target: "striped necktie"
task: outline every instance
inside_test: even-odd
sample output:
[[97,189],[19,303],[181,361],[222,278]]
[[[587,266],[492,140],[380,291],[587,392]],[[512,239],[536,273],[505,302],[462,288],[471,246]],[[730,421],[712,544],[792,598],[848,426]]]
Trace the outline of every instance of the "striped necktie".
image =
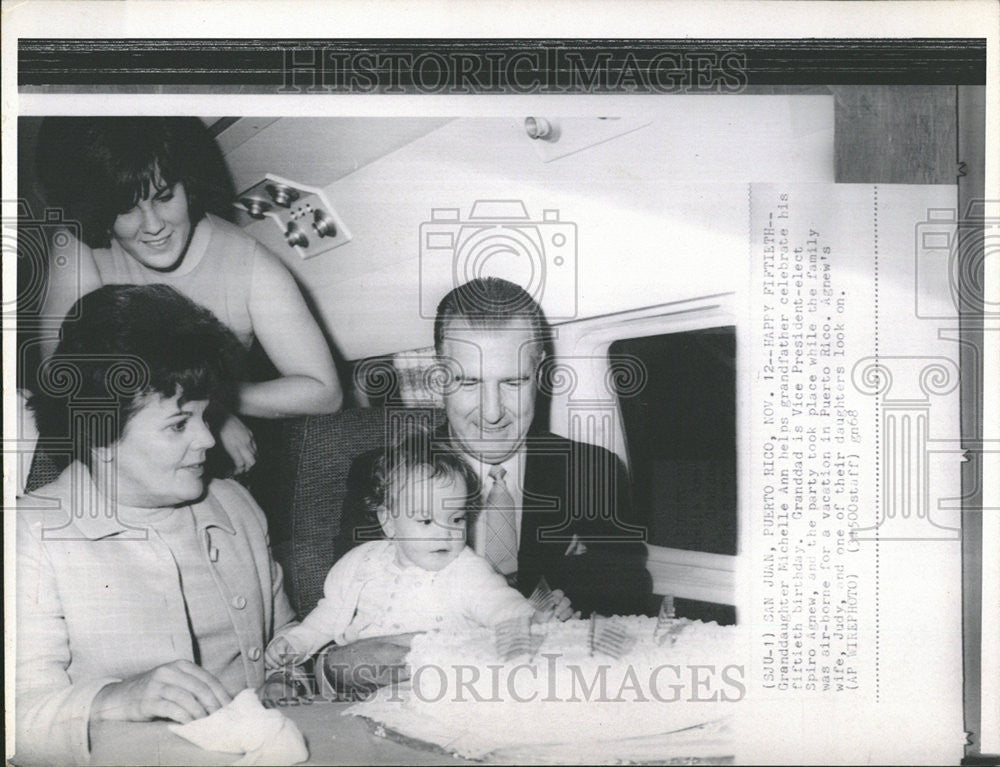
[[506,470],[500,466],[492,466],[488,474],[494,481],[486,498],[483,509],[484,518],[483,529],[485,538],[484,555],[499,573],[507,575],[517,571],[517,545],[516,522],[513,498],[508,490],[504,480]]

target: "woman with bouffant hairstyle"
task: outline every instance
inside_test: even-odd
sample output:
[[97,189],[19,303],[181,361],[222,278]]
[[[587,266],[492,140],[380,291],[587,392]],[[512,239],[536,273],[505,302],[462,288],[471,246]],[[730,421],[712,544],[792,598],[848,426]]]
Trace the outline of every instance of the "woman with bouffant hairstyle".
[[55,481],[20,499],[17,512],[16,759],[17,764],[83,764],[89,760],[91,725],[104,720],[137,721],[160,719],[188,722],[214,712],[245,688],[259,688],[264,681],[263,649],[275,632],[295,618],[283,589],[281,570],[270,556],[264,514],[241,485],[229,479],[208,480],[204,468],[206,452],[216,443],[208,423],[236,394],[235,366],[241,351],[235,338],[212,314],[167,286],[111,285],[84,296],[73,309],[74,320],[64,322],[59,346],[40,372],[40,391],[31,401],[45,437],[69,444],[74,459]]
[[[221,153],[201,121],[195,118],[153,117],[52,117],[44,119],[39,132],[37,165],[48,205],[63,208],[64,220],[77,223],[82,241],[69,237],[69,246],[52,249],[44,311],[48,317],[63,317],[77,299],[102,285],[166,283],[216,315],[248,349],[255,337],[278,372],[276,379],[240,383],[233,413],[222,422],[219,435],[239,474],[256,462],[256,446],[251,432],[236,414],[264,418],[331,413],[341,408],[342,393],[330,348],[289,271],[277,257],[228,220],[234,195]],[[54,341],[42,346],[43,357],[52,352]]]

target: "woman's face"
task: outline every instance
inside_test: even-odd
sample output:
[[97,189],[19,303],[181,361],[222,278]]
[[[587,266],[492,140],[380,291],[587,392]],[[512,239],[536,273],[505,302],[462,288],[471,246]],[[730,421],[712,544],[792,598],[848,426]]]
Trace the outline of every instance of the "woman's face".
[[149,196],[141,200],[131,209],[117,216],[112,227],[112,232],[116,240],[127,253],[148,268],[160,271],[169,271],[179,266],[188,246],[192,230],[186,194],[183,184],[179,182],[171,186],[152,185]]
[[157,508],[182,504],[195,500],[203,494],[205,482],[203,477],[206,452],[216,443],[204,419],[208,401],[189,401],[179,404],[179,395],[167,399],[156,392],[146,396],[143,404],[129,420],[120,439],[111,448],[102,448],[113,458],[118,502],[124,505],[143,508]]

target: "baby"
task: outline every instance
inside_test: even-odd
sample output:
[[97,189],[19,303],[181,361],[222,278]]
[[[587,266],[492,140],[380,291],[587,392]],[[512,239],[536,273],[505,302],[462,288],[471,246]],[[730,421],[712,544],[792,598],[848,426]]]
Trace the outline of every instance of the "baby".
[[269,667],[301,662],[331,641],[345,645],[359,639],[437,629],[456,630],[473,625],[489,627],[511,618],[526,617],[542,622],[554,616],[563,621],[572,616],[570,604],[561,591],[553,591],[552,607],[539,612],[481,557],[465,545],[468,510],[478,499],[478,481],[472,469],[456,453],[429,451],[430,435],[416,433],[408,435],[375,465],[372,491],[366,501],[387,539],[365,543],[349,551],[333,566],[324,583],[324,597],[301,623],[278,632],[267,647],[265,658]]

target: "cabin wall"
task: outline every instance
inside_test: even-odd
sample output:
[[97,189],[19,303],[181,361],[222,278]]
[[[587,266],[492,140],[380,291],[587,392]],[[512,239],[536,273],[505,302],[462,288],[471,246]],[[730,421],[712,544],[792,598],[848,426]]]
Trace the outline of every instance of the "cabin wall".
[[[833,99],[827,96],[799,97],[760,96],[727,99],[693,98],[655,102],[637,119],[638,129],[554,161],[543,162],[523,128],[523,117],[457,118],[323,187],[354,237],[350,243],[308,260],[299,259],[286,245],[271,221],[252,222],[247,229],[287,260],[346,359],[356,359],[430,345],[434,306],[454,282],[493,272],[529,284],[554,323],[735,290],[739,264],[746,258],[747,182],[772,180],[829,182],[833,180]],[[458,241],[469,232],[471,207],[478,200],[520,201],[527,210],[526,237],[541,244],[508,252],[478,251],[485,268],[454,256],[460,247],[429,252],[421,232],[452,233]],[[300,153],[337,151],[313,126]],[[434,210],[458,209],[458,222],[433,221]],[[288,117],[262,130],[256,142],[267,143],[267,130],[287,130]],[[497,238],[511,233],[513,221],[495,219]],[[259,172],[286,173],[262,157]],[[558,231],[566,236],[562,249],[553,248],[550,237]],[[241,175],[253,170],[242,162]]]

